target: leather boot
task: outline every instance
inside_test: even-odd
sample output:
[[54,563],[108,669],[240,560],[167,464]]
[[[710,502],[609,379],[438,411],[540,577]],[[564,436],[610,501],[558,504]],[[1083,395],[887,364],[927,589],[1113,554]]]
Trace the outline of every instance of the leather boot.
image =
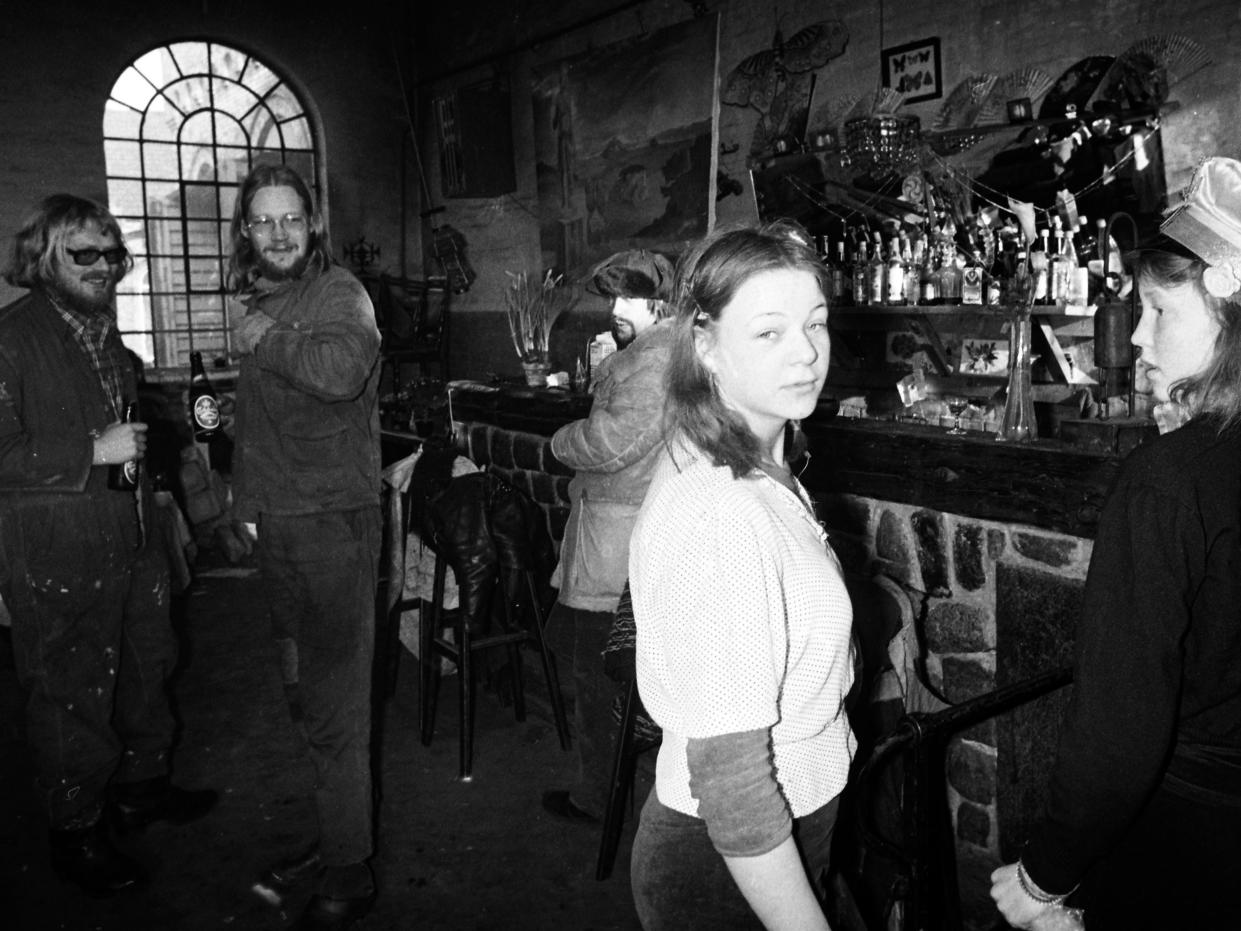
[[112,815],[118,830],[125,831],[142,828],[156,821],[164,821],[174,824],[186,824],[207,814],[218,802],[218,793],[211,789],[189,790],[172,785],[167,775],[136,782],[115,784],[113,790]]
[[140,887],[147,882],[147,875],[141,864],[122,853],[113,845],[102,818],[89,828],[49,831],[51,868],[63,879],[76,884],[89,894],[98,897],[109,896],[126,889]]
[[317,843],[307,849],[274,864],[262,873],[257,882],[251,887],[253,892],[265,901],[276,907],[283,905],[286,894],[300,884],[319,874],[322,869],[321,858]]
[[372,872],[366,862],[345,865],[326,867],[319,875],[314,892],[294,927],[295,931],[341,931],[350,928],[370,911],[377,896]]

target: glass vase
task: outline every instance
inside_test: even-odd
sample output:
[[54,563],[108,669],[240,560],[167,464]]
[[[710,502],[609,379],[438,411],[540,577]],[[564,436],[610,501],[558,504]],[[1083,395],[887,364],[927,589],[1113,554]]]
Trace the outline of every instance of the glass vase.
[[1033,398],[1031,369],[1032,365],[1032,316],[1030,308],[1026,306],[1014,312],[1010,322],[1009,375],[1004,409],[997,439],[1001,441],[1026,442],[1037,438],[1037,428]]

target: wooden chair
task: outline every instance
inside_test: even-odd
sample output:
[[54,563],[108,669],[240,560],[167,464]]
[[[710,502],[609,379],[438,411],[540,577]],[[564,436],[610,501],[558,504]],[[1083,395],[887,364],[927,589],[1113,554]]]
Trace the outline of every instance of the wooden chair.
[[449,381],[450,317],[451,291],[444,277],[404,278],[381,274],[364,280],[375,307],[376,319],[381,335],[381,359],[384,367],[390,367],[393,393],[398,393],[404,380],[403,366],[416,363],[420,374],[427,374],[427,368],[432,365],[438,378]]

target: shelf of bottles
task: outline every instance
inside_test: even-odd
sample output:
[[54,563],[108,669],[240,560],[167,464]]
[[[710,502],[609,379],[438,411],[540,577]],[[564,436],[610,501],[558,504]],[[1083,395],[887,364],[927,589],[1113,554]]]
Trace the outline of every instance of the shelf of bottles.
[[1040,229],[1029,243],[1014,225],[995,230],[980,225],[959,234],[950,218],[913,233],[902,228],[886,234],[877,230],[853,230],[838,238],[818,237],[817,245],[831,282],[830,304],[834,309],[903,314],[943,314],[988,309],[998,311],[1025,303],[1021,298],[1033,292],[1034,312],[1045,315],[1085,316],[1103,294],[1104,255],[1098,244],[1106,221],[1099,221],[1092,227],[1084,216],[1067,225],[1055,214],[1049,227]]
[[[955,316],[963,314],[980,313],[1001,315],[1016,309],[1014,305],[1002,303],[984,305],[955,303],[933,305],[911,304],[889,304],[856,306],[849,303],[832,306],[832,317],[891,316],[895,317],[913,315],[934,316]],[[1068,304],[1038,305],[1032,307],[1032,314],[1039,317],[1054,317],[1079,318],[1089,316],[1094,308],[1084,305]]]

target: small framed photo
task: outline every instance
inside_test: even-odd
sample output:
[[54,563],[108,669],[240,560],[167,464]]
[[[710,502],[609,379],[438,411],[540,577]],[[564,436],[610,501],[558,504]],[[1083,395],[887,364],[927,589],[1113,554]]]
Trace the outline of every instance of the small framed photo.
[[903,94],[905,103],[919,102],[943,97],[943,89],[939,37],[932,37],[882,50],[882,84]]
[[967,338],[962,341],[958,370],[961,375],[984,375],[1001,376],[1007,373],[1009,360],[1009,350],[1007,344],[998,340]]

